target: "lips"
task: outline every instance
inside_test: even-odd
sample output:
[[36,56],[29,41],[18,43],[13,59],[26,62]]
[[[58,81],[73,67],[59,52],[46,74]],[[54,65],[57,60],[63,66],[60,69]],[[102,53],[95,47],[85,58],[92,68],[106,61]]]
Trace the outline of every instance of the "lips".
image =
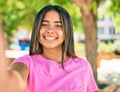
[[47,40],[56,40],[58,38],[56,37],[51,37],[45,36],[43,37]]

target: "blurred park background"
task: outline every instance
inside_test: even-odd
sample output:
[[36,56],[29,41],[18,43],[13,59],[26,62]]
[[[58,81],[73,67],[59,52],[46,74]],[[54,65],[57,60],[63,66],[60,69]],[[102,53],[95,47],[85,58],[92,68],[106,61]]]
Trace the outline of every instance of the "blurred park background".
[[[10,59],[10,63],[16,58],[28,53],[29,49],[30,40],[33,21],[38,11],[44,6],[50,4],[55,5],[59,5],[63,7],[69,12],[73,22],[74,28],[75,47],[75,51],[77,55],[86,59],[90,62],[91,65],[93,70],[94,76],[98,84],[99,88],[102,88],[111,84],[113,89],[111,89],[112,91],[105,91],[108,92],[117,92],[119,91],[114,91],[119,89],[120,81],[120,7],[119,9],[120,4],[120,0],[0,0],[0,31],[2,31],[0,39],[4,40],[0,42],[0,44],[4,44],[6,57]],[[2,35],[4,35],[6,39],[1,39]]]

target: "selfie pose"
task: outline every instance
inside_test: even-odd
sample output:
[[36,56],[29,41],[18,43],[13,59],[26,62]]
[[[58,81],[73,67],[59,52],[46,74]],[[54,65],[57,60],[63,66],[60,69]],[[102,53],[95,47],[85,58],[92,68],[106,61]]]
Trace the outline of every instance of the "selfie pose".
[[75,55],[74,49],[73,28],[72,22],[69,14],[65,9],[60,6],[54,5],[47,5],[39,11],[35,18],[33,27],[32,32],[30,43],[29,55],[25,55],[22,57],[15,59],[12,63],[9,68],[5,73],[7,80],[10,80],[9,83],[6,83],[10,91],[8,92],[96,92],[98,89],[96,82],[95,82],[91,66],[88,61],[82,58]]

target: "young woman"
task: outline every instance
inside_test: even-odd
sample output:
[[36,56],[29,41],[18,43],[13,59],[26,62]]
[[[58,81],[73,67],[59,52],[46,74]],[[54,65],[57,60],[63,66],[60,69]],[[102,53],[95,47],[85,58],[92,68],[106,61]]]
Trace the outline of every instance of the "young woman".
[[[9,86],[9,90],[13,90],[8,92],[12,92],[23,92],[21,91],[30,92],[94,92],[98,90],[98,88],[95,82],[90,64],[89,63],[89,62],[75,55],[74,48],[73,30],[73,26],[71,21],[70,16],[67,11],[63,8],[59,6],[55,6],[49,5],[39,11],[35,19],[32,32],[30,47],[29,55],[26,55],[22,57],[18,58],[14,61],[13,62],[8,70],[10,72],[5,75],[9,75],[10,83],[13,85],[7,85],[5,86]],[[14,88],[17,90],[18,91],[14,91]]]

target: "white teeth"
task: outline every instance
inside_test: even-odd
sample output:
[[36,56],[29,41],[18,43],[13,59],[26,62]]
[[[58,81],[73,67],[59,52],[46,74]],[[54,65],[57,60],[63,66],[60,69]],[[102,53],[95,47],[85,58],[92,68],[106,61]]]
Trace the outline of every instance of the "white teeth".
[[52,37],[46,37],[46,39],[50,40],[54,40],[56,38]]

